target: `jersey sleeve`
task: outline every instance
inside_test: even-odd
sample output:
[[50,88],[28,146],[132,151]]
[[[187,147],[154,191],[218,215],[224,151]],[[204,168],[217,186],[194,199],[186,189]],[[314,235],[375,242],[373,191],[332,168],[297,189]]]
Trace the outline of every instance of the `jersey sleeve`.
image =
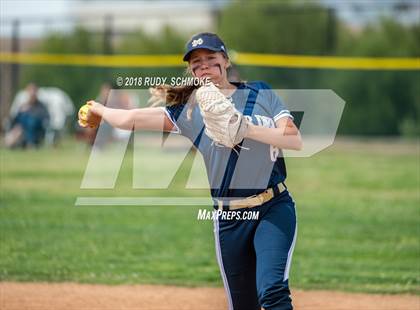
[[288,117],[292,119],[293,121],[294,117],[291,114],[289,110],[281,99],[271,87],[267,84],[263,82],[260,82],[261,86],[260,87],[265,91],[269,93],[267,94],[271,112],[271,115],[275,123],[278,119],[279,119],[283,117]]
[[293,120],[294,118],[288,109],[278,95],[273,91],[271,91],[272,95],[272,101],[271,99],[272,109],[272,115],[274,122],[283,117],[288,117],[292,119]]
[[193,138],[193,130],[192,121],[187,118],[187,110],[188,108],[186,104],[176,104],[178,105],[167,106],[162,108],[167,116],[173,124],[175,128],[170,132],[180,134],[187,137],[191,139]]

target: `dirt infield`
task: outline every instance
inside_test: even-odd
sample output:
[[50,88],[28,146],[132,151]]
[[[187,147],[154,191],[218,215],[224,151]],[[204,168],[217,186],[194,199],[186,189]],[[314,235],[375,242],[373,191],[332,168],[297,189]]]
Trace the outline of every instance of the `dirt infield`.
[[[22,283],[0,282],[0,310],[57,310],[123,310],[127,309],[164,310],[220,310],[227,308],[223,288],[191,288],[151,285],[128,285],[114,286],[65,283],[56,284],[48,283]],[[395,310],[399,309],[410,310],[420,309],[420,297],[407,295],[380,295],[358,294],[323,291],[294,291],[293,297],[296,310],[346,310],[367,309]]]

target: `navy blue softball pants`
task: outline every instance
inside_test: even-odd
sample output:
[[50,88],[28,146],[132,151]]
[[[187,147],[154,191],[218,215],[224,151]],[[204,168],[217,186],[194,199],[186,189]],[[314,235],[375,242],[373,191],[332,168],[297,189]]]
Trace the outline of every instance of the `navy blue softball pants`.
[[258,310],[262,307],[266,310],[285,310],[293,309],[291,301],[288,280],[289,271],[296,238],[297,226],[295,204],[289,193],[285,191],[264,204],[250,209],[243,209],[235,210],[240,212],[249,211],[259,211],[259,220],[224,219],[220,217],[214,220],[214,226],[216,253],[225,289],[230,310]]

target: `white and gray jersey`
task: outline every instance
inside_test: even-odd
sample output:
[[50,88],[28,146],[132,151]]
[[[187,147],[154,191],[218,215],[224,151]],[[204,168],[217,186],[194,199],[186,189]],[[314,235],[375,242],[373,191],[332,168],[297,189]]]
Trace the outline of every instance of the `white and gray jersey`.
[[[176,132],[190,139],[202,155],[205,163],[212,196],[217,197],[247,197],[261,192],[286,180],[286,169],[282,149],[250,139],[244,139],[240,145],[235,147],[235,150],[215,144],[204,132],[204,123],[197,104],[193,104],[191,119],[187,117],[188,104],[179,104],[165,107],[168,116],[174,124]],[[281,100],[270,88],[265,82],[251,82],[249,83],[231,83],[238,87],[230,98],[237,109],[245,115],[255,125],[275,128],[277,120],[283,117],[294,118]]]

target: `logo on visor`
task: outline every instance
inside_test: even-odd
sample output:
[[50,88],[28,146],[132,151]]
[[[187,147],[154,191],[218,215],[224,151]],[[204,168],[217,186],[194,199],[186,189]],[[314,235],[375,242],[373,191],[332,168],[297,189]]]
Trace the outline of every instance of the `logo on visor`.
[[200,39],[193,40],[192,45],[192,47],[197,47],[195,46],[199,45],[203,44],[203,42],[202,38],[198,38]]

